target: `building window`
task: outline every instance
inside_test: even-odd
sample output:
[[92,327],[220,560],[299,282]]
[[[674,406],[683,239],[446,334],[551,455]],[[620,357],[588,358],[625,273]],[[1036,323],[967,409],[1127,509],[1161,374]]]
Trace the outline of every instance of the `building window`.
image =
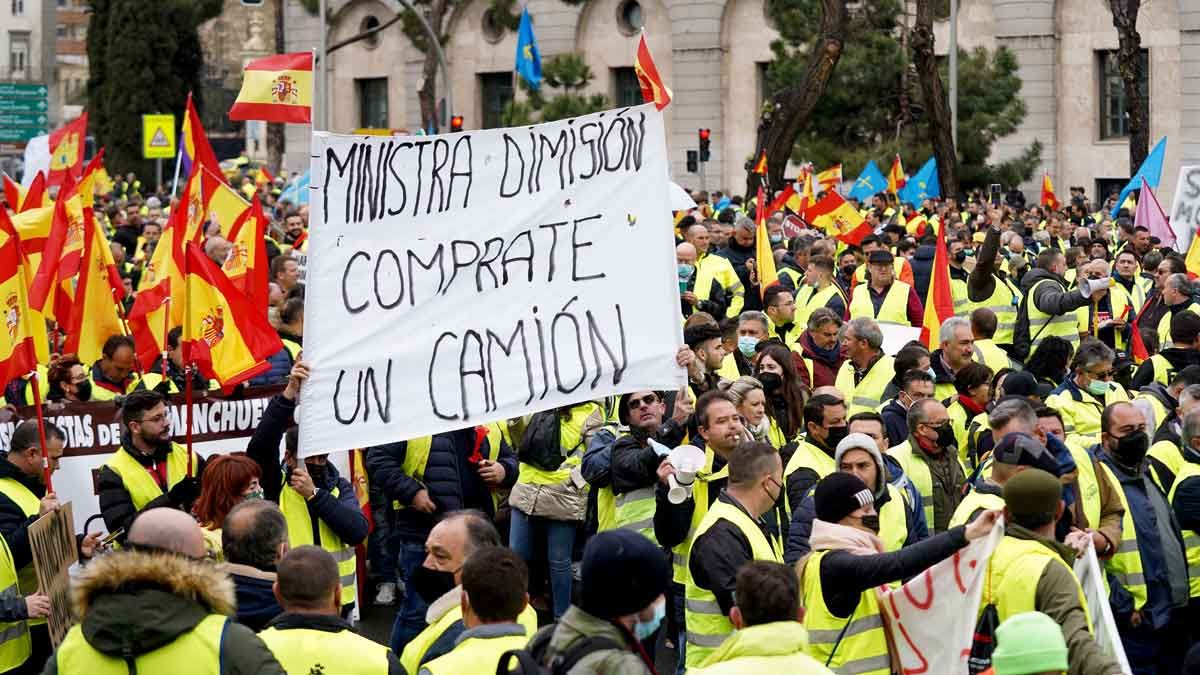
[[[1126,137],[1130,134],[1126,99],[1119,67],[1119,57],[1117,51],[1110,50],[1097,52],[1100,76],[1099,87],[1099,103],[1100,139],[1108,139]],[[1139,83],[1144,109],[1148,117],[1149,95],[1148,91],[1149,67],[1148,50],[1141,50],[1141,79]]]
[[481,20],[481,30],[484,37],[488,42],[494,44],[503,39],[506,33],[506,28],[502,25],[497,17],[493,8],[489,8],[484,11]]
[[634,68],[630,67],[611,68],[613,85],[613,99],[618,107],[623,107],[639,105],[644,102],[639,81]]
[[642,29],[645,25],[643,11],[641,6],[637,0],[625,0],[618,5],[617,12],[617,20],[618,26],[623,33],[627,35],[633,35]]
[[68,35],[68,27],[62,24],[58,24],[56,27],[56,34],[57,38],[61,39],[65,39]]
[[21,37],[10,33],[10,52],[9,61],[11,76],[15,78],[23,78],[27,76],[26,70],[28,66],[29,48],[28,37],[23,35]]
[[497,128],[503,126],[501,119],[504,110],[508,103],[513,100],[513,76],[511,72],[483,73],[478,74],[481,97],[481,129]]
[[11,14],[14,16],[21,16],[24,12],[24,0],[11,0]]
[[388,78],[363,78],[355,80],[359,98],[360,115],[359,126],[365,128],[389,128],[388,115]]
[[[360,27],[360,32],[365,32],[376,29],[380,26],[380,21],[375,15],[368,15],[363,20]],[[373,49],[379,45],[379,33],[375,33],[363,39],[364,46],[369,49]]]

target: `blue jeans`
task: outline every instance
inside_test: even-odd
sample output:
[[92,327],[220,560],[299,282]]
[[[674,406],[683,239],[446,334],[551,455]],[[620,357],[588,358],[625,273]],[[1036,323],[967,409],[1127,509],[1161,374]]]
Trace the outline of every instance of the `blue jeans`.
[[396,537],[394,549],[397,555],[398,586],[403,586],[403,591],[393,627],[390,642],[391,650],[397,655],[401,654],[405,645],[423,630],[426,626],[425,616],[429,605],[411,587],[410,580],[414,571],[421,566],[426,556],[424,541]]
[[573,521],[558,521],[536,516],[530,516],[513,507],[511,511],[510,547],[531,566],[536,550],[545,549],[548,561],[554,617],[557,622],[570,606],[573,579],[572,558],[577,523]]

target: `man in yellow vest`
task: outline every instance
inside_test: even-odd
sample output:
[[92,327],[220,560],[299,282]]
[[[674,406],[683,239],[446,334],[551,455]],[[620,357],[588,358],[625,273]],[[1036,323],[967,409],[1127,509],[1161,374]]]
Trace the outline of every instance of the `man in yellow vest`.
[[796,309],[794,320],[797,325],[806,326],[809,318],[816,309],[823,307],[830,309],[839,317],[846,317],[847,299],[843,290],[833,281],[834,263],[832,257],[825,255],[812,255],[809,260],[803,283],[793,290]]
[[284,612],[272,620],[259,636],[288,673],[337,672],[351,672],[366,675],[395,675],[403,672],[396,656],[387,647],[355,633],[352,625],[341,617],[341,591],[337,561],[326,551],[311,544],[292,549],[279,561],[273,592]]
[[728,617],[734,605],[737,572],[744,563],[753,560],[782,561],[782,548],[777,528],[769,526],[762,518],[775,507],[783,492],[782,464],[778,452],[769,444],[754,441],[740,443],[729,458],[729,481],[696,529],[691,544],[685,586],[686,645],[685,662],[689,668],[699,665],[735,630]]
[[[712,252],[710,244],[710,233],[704,225],[697,224],[688,228],[685,234],[685,240],[695,248],[697,257],[695,274],[697,284],[709,284],[711,280],[716,280],[723,290],[726,300],[726,316],[734,317],[740,314],[745,304],[745,288],[730,260]],[[719,320],[724,317],[713,317]]]
[[975,358],[974,337],[970,321],[965,316],[953,316],[941,325],[939,333],[939,347],[930,354],[930,366],[934,372],[935,384],[934,398],[948,405],[956,399],[958,392],[955,386],[955,379],[958,372]]
[[997,333],[997,316],[990,307],[981,307],[971,311],[970,320],[973,338],[974,361],[982,364],[992,369],[994,374],[1005,368],[1020,369],[1020,365],[1013,361],[1005,350],[998,345],[995,337]]
[[1168,493],[1168,497],[1183,534],[1189,570],[1189,609],[1191,629],[1190,638],[1194,644],[1200,636],[1200,626],[1196,622],[1200,608],[1200,543],[1200,476],[1200,410],[1193,410],[1184,415],[1181,436],[1183,462]]
[[491,673],[496,671],[500,658],[506,651],[525,648],[530,639],[524,627],[517,620],[528,604],[528,572],[524,561],[510,549],[498,546],[491,546],[475,550],[464,563],[462,574],[461,611],[465,630],[459,635],[451,652],[425,663],[418,675],[452,675],[474,671]]
[[1064,420],[1068,437],[1077,436],[1082,444],[1091,445],[1098,441],[1101,432],[1102,412],[1105,408],[1117,402],[1128,401],[1128,394],[1120,384],[1114,381],[1114,362],[1116,355],[1111,348],[1096,339],[1090,338],[1080,344],[1070,364],[1071,372],[1057,388],[1046,399],[1045,404],[1060,411]]
[[[1023,297],[1018,309],[1014,339],[1014,357],[1024,360],[1037,348],[1042,339],[1053,336],[1062,338],[1076,346],[1079,341],[1078,323],[1074,311],[1098,301],[1108,293],[1107,285],[1096,284],[1091,294],[1085,294],[1083,286],[1067,290],[1067,281],[1063,276],[1067,270],[1066,257],[1056,248],[1048,248],[1038,255],[1036,266],[1022,277],[1020,287]],[[1107,275],[1107,264],[1102,259],[1086,264],[1084,271],[1088,272],[1094,267]]]
[[[1126,510],[1122,542],[1117,552],[1107,563],[1111,590],[1110,603],[1130,663],[1136,673],[1147,672],[1164,673],[1179,672],[1186,644],[1187,625],[1186,608],[1189,598],[1188,568],[1182,534],[1167,497],[1146,471],[1145,459],[1149,444],[1144,415],[1128,401],[1107,406],[1103,414],[1101,444],[1093,450],[1111,480],[1118,484]],[[1125,546],[1129,534],[1136,536],[1136,543],[1132,548]]]
[[[186,373],[181,342],[182,326],[177,326],[167,332],[167,367],[166,378],[163,377],[163,356],[159,356],[155,361],[153,367],[142,376],[136,386],[137,389],[153,389],[169,395],[183,393],[186,385]],[[199,393],[209,389],[209,382],[197,369],[192,372],[193,382],[193,391]]]
[[1155,352],[1138,367],[1131,382],[1131,389],[1142,389],[1155,383],[1164,387],[1171,385],[1179,372],[1192,365],[1200,365],[1200,314],[1189,310],[1184,310],[1175,314],[1170,321],[1171,345]]
[[691,675],[742,675],[748,673],[788,673],[796,675],[834,675],[823,664],[807,654],[808,638],[801,622],[800,591],[796,572],[791,566],[768,561],[752,561],[743,565],[737,573],[735,597],[736,603],[730,612],[730,621],[737,630],[697,667],[687,670]]
[[170,507],[188,511],[200,493],[200,478],[205,464],[204,459],[192,451],[190,458],[186,447],[172,441],[172,423],[164,395],[154,390],[133,391],[126,397],[121,408],[123,427],[121,445],[100,469],[97,484],[100,509],[108,531],[127,530],[138,512],[151,508]]
[[[369,524],[361,508],[353,485],[328,460],[328,454],[317,454],[298,459],[298,427],[292,424],[300,390],[309,373],[308,364],[300,360],[293,366],[285,389],[270,400],[246,448],[247,455],[259,464],[264,499],[278,503],[287,521],[290,544],[295,547],[312,544],[330,552],[338,562],[343,598],[343,614],[348,617],[357,598],[355,547],[367,539]],[[282,470],[278,459],[281,440],[284,446],[284,460]]]
[[1013,616],[1031,611],[1039,611],[1051,617],[1061,630],[1068,646],[1068,657],[1071,673],[1121,673],[1117,664],[1095,640],[1091,631],[1092,622],[1083,592],[1072,570],[1075,555],[1073,551],[1055,540],[1055,524],[1064,512],[1060,481],[1051,473],[1032,467],[1008,479],[1003,489],[1005,533],[988,562],[988,579],[980,605],[994,604],[1001,622]]
[[114,399],[132,392],[138,383],[138,376],[136,372],[136,353],[133,339],[124,335],[113,335],[106,340],[102,348],[102,358],[93,364],[88,372],[92,387],[92,400],[100,401]]
[[909,437],[904,443],[890,448],[888,452],[900,465],[919,493],[930,533],[939,533],[948,530],[950,520],[962,497],[961,487],[965,481],[966,471],[959,457],[955,433],[945,406],[935,399],[921,399],[913,403],[909,409],[907,418]]
[[55,675],[82,675],[104,673],[160,673],[185,672],[282,674],[286,673],[260,638],[251,629],[233,620],[237,600],[225,574],[206,560],[203,534],[191,516],[176,509],[152,508],[140,515],[129,531],[125,548],[93,560],[72,583],[75,615],[80,621],[70,629],[43,672]]
[[[1005,271],[1002,263],[1000,243],[1003,211],[993,208],[988,211],[989,225],[975,259],[974,267],[960,287],[961,297],[955,296],[955,307],[957,314],[984,308],[989,309],[995,317],[996,325],[988,339],[994,338],[996,344],[1011,347],[1013,341],[1019,295],[1018,290]],[[991,367],[995,368],[992,363],[986,363]]]
[[1193,286],[1187,275],[1183,273],[1175,273],[1168,276],[1164,281],[1161,295],[1162,301],[1166,307],[1166,311],[1158,323],[1157,330],[1160,350],[1174,346],[1171,331],[1171,318],[1187,310],[1200,315],[1200,305],[1193,300]]
[[886,389],[895,376],[893,356],[883,354],[882,347],[883,336],[878,323],[869,317],[859,317],[849,321],[842,329],[841,345],[846,357],[836,375],[835,386],[843,395],[848,404],[847,414],[853,415],[859,412],[875,411],[883,402]]
[[[1008,433],[996,446],[991,454],[990,473],[978,477],[956,509],[949,526],[967,523],[984,510],[1003,508],[1003,488],[1013,477],[1026,470],[1036,468],[1056,476],[1062,473],[1062,468],[1053,454],[1033,436],[1026,433]],[[1020,413],[1031,419],[1022,421],[1028,424],[1034,416],[1032,408],[1023,400],[1010,400],[996,407],[1002,416],[1010,414],[1009,409],[1019,407]]]
[[[1163,490],[1169,492],[1177,474],[1185,464],[1182,436],[1182,419],[1190,412],[1200,407],[1200,384],[1190,384],[1178,393],[1178,399],[1165,420],[1160,424],[1154,435],[1147,459],[1151,475]],[[1149,420],[1153,413],[1146,409],[1145,401],[1141,396],[1144,391],[1133,401]],[[1200,367],[1186,369],[1179,374],[1178,379],[1193,373],[1200,375]]]
[[[428,609],[422,618],[427,625],[407,643],[400,654],[400,661],[406,672],[416,673],[422,665],[450,652],[466,628],[463,619],[461,599],[464,564],[476,551],[502,545],[499,534],[489,517],[477,510],[460,510],[448,514],[433,527],[425,543],[428,552],[422,563],[409,577],[407,593],[412,593],[425,601]],[[517,622],[525,627],[527,636],[531,637],[537,628],[536,612],[528,605],[518,613]]]
[[718,319],[725,317],[727,300],[724,289],[716,278],[707,273],[702,281],[699,276],[697,266],[697,250],[691,243],[683,242],[676,247],[677,273],[680,291],[682,315],[686,318],[697,312],[705,312]]
[[815,518],[811,540],[813,552],[798,563],[805,616],[804,625],[809,637],[808,653],[838,673],[885,675],[892,672],[887,638],[880,613],[876,587],[913,576],[964,547],[968,542],[989,535],[999,512],[989,511],[968,525],[957,527],[896,552],[887,553],[877,535],[880,525],[871,490],[856,475],[835,471],[821,480],[814,492]]
[[780,284],[773,284],[764,291],[763,298],[763,309],[770,323],[771,337],[777,338],[794,351],[799,351],[799,338],[806,328],[805,324],[795,322],[797,307],[792,292]]
[[851,295],[849,312],[851,319],[863,317],[870,318],[881,323],[900,325],[920,326],[924,318],[923,306],[913,287],[905,282],[894,279],[894,256],[886,250],[877,250],[872,252],[868,258],[868,268],[870,275],[870,284],[858,284]]
[[838,444],[848,435],[846,408],[844,400],[829,394],[817,394],[810,398],[804,407],[805,437],[799,441],[795,450],[784,468],[785,500],[787,507],[787,515],[791,517],[805,496],[820,479],[836,469],[834,455]]

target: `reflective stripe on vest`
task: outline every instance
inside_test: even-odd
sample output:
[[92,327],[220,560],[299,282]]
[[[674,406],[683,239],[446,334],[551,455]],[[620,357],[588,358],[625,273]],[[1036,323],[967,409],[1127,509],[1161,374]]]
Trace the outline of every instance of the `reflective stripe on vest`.
[[58,673],[86,673],[90,675],[128,675],[132,673],[178,673],[219,675],[221,671],[221,644],[228,617],[217,614],[208,614],[190,631],[180,634],[175,640],[151,651],[134,656],[128,662],[123,658],[99,651],[88,643],[79,624],[74,625],[54,653]]
[[470,637],[456,644],[453,650],[424,664],[418,672],[422,675],[427,672],[431,675],[457,675],[474,672],[491,673],[495,671],[502,655],[507,651],[524,649],[529,641],[529,636],[522,634],[487,637]]
[[1124,488],[1110,468],[1103,462],[1098,462],[1109,481],[1115,488],[1125,512],[1122,518],[1122,535],[1115,554],[1104,563],[1106,569],[1116,577],[1134,599],[1134,606],[1138,611],[1144,607],[1148,599],[1148,594],[1136,537],[1136,530]]
[[[1189,597],[1194,598],[1200,597],[1200,534],[1193,530],[1186,529],[1181,532],[1185,549],[1188,568],[1189,586]],[[1188,461],[1177,474],[1168,496],[1168,501],[1173,503],[1176,490],[1184,480],[1196,478],[1200,478],[1200,465]]]
[[1071,567],[1053,551],[1037,541],[1019,539],[1009,536],[1004,536],[989,559],[979,611],[989,603],[995,604],[1001,622],[1014,615],[1035,611],[1036,587],[1046,565],[1058,564],[1068,571],[1074,584],[1078,599],[1086,617],[1088,629],[1092,631],[1092,622],[1085,597]]
[[525,485],[560,485],[569,481],[572,470],[581,464],[583,454],[586,450],[583,438],[583,432],[589,418],[596,412],[603,413],[602,408],[594,403],[584,402],[571,407],[568,417],[559,420],[560,443],[565,453],[565,458],[557,470],[546,470],[527,463],[520,463],[517,481]]
[[879,510],[880,527],[879,536],[884,545],[886,551],[893,552],[901,549],[909,536],[906,513],[908,507],[905,502],[902,490],[887,482],[886,488],[890,498]]
[[[997,320],[997,327],[993,339],[996,344],[1012,344],[1014,337],[1017,314],[1017,306],[1016,301],[1020,296],[1018,291],[1012,287],[1010,282],[1006,279],[1002,279],[997,275],[993,275],[995,282],[992,294],[983,300],[976,302],[966,301],[962,309],[968,314],[976,309],[985,307],[992,310]],[[960,313],[958,305],[956,301],[955,312]]]
[[1077,467],[1077,481],[1082,501],[1083,512],[1089,526],[1094,529],[1099,525],[1101,517],[1101,508],[1099,484],[1095,471],[1095,465],[1087,450],[1074,443],[1066,443],[1067,447]]
[[797,286],[795,302],[796,309],[793,321],[798,326],[806,327],[809,318],[816,309],[826,306],[831,299],[840,292],[836,284],[832,283],[825,288],[819,290],[807,285]]
[[615,527],[637,531],[656,543],[654,531],[655,497],[655,484],[632,491],[616,495],[614,500],[615,508]]
[[[1159,349],[1165,349],[1173,346],[1170,334],[1170,324],[1175,312],[1168,310],[1162,317],[1157,327],[1157,331],[1159,339]],[[1183,311],[1190,311],[1200,316],[1200,305],[1192,301]]]
[[[818,479],[823,478],[836,470],[836,465],[833,457],[827,454],[819,448],[805,441],[800,441],[784,469],[783,481],[786,486],[790,476],[801,468],[807,468],[813,471],[818,475]],[[785,490],[784,495],[786,512],[790,515],[798,505],[791,505]]]
[[[734,631],[733,625],[721,610],[713,592],[697,586],[688,567],[685,585],[685,634],[687,645],[685,652],[685,664],[690,667],[698,665]],[[756,523],[738,507],[722,501],[716,501],[704,517],[692,538],[693,542],[720,520],[725,520],[736,526],[749,542],[753,559],[782,563],[782,549],[779,541],[774,538],[768,539]]]
[[872,365],[870,371],[855,385],[855,365],[847,359],[838,370],[834,386],[844,394],[847,405],[847,418],[861,412],[871,412],[876,410],[882,402],[885,390],[895,375],[893,356],[883,355]]
[[973,489],[962,500],[949,521],[949,528],[967,524],[971,520],[972,515],[979,510],[1002,509],[1006,506],[1002,496],[991,493],[984,493]]
[[[287,522],[290,545],[294,547],[316,544],[331,554],[337,563],[342,592],[341,601],[344,606],[355,602],[357,594],[356,587],[356,559],[354,547],[344,544],[328,525],[322,520],[318,519],[320,542],[313,542],[313,524],[307,506],[307,501],[298,492],[285,482],[280,493],[279,504]],[[329,493],[336,500],[339,494],[339,487],[335,486]]]
[[860,600],[849,618],[833,616],[825,603],[820,580],[820,563],[829,551],[818,551],[812,553],[806,561],[801,575],[803,605],[806,609],[803,623],[809,638],[809,653],[840,675],[889,675],[891,667],[883,621],[880,615],[875,588],[868,589],[861,594]]
[[673,579],[676,583],[683,584],[687,581],[687,567],[691,544],[695,532],[709,509],[708,489],[709,483],[728,477],[728,465],[722,467],[719,471],[713,472],[712,468],[715,456],[714,451],[706,446],[705,451],[705,465],[701,472],[696,475],[693,485],[692,498],[695,503],[687,537],[672,549]]
[[[12,622],[0,623],[0,672],[7,672],[20,666],[31,656],[31,642],[28,628],[30,621],[16,621]],[[0,537],[0,600],[19,600],[22,596],[18,584],[18,575],[8,546],[4,539]]]
[[[405,671],[409,673],[417,673],[426,653],[451,626],[462,620],[461,606],[455,603],[436,621],[425,628],[415,637],[406,644],[399,656],[399,660]],[[518,616],[517,622],[525,627],[527,636],[532,637],[538,628],[536,611],[531,605],[527,604]]]
[[1051,283],[1062,289],[1061,284],[1055,279],[1043,279],[1032,286],[1027,295],[1027,313],[1029,325],[1029,334],[1031,341],[1030,354],[1034,351],[1044,338],[1053,336],[1062,338],[1076,346],[1079,341],[1078,322],[1074,312],[1069,312],[1065,314],[1052,317],[1037,307],[1034,298],[1037,290],[1042,284]]
[[907,313],[908,300],[911,287],[905,282],[895,280],[888,289],[880,306],[878,312],[876,312],[870,293],[868,284],[859,284],[853,291],[850,306],[850,319],[864,317],[873,319],[880,323],[911,326]]
[[[148,504],[164,494],[187,476],[188,455],[186,447],[177,443],[172,443],[170,452],[167,457],[167,486],[163,490],[150,474],[150,470],[139,462],[123,448],[118,448],[104,465],[119,476],[134,505],[135,510],[140,511]],[[198,462],[197,458],[193,452],[193,467]]]
[[388,658],[389,648],[347,630],[333,632],[304,628],[285,628],[270,627],[258,634],[275,657],[284,671],[288,673],[330,673],[339,672],[369,675],[386,675],[389,671]]

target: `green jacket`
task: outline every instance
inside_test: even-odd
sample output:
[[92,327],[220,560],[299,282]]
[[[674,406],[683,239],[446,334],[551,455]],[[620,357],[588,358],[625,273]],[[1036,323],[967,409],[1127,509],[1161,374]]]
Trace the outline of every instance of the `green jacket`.
[[689,675],[753,675],[757,674],[832,675],[833,671],[805,652],[808,646],[807,632],[799,621],[785,621],[752,626],[738,630],[729,637],[696,668],[689,669]]
[[[167,554],[151,554],[120,550],[93,560],[74,583],[72,596],[75,616],[81,617],[81,630],[88,644],[97,651],[120,658],[126,648],[135,656],[155,650],[191,630],[209,614],[216,613],[230,617],[221,642],[221,675],[284,675],[284,671],[264,643],[248,628],[235,622],[236,604],[233,584],[229,577],[214,566]],[[45,665],[43,675],[57,675],[57,660],[52,656]]]
[[[1052,618],[1060,625],[1069,650],[1069,675],[1109,675],[1120,672],[1120,667],[1097,643],[1088,629],[1087,617],[1080,603],[1078,593],[1070,571],[1057,564],[1048,564],[1044,569],[1036,585],[1034,605],[1036,609]],[[1059,555],[1069,567],[1073,566],[1075,558],[1074,550],[1014,523],[1006,527],[1005,536],[1039,542]]]
[[627,646],[624,650],[600,650],[587,655],[572,668],[568,675],[639,675],[651,672],[634,649],[629,636],[610,622],[596,617],[572,604],[555,626],[544,656],[544,663],[549,663],[556,655],[566,652],[578,640],[585,637],[602,637]]

